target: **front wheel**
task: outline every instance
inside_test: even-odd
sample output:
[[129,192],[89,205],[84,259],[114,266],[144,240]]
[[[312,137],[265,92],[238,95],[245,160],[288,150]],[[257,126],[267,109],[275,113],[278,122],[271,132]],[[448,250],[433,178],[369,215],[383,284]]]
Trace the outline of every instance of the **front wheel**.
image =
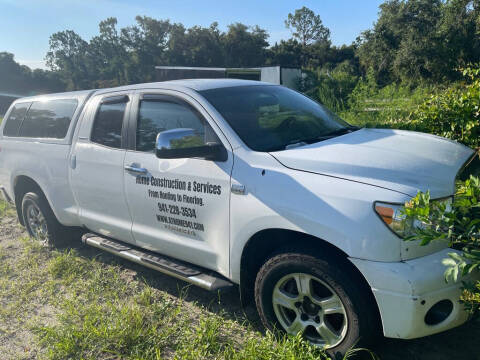
[[305,339],[314,345],[327,349],[330,354],[345,353],[357,344],[360,339],[365,340],[376,332],[374,318],[375,314],[373,305],[364,300],[369,298],[350,272],[346,271],[345,261],[338,262],[336,257],[331,257],[332,263],[319,257],[298,253],[285,253],[274,256],[263,265],[257,276],[255,286],[255,297],[257,308],[263,323],[270,330],[278,329],[292,335],[301,333]]

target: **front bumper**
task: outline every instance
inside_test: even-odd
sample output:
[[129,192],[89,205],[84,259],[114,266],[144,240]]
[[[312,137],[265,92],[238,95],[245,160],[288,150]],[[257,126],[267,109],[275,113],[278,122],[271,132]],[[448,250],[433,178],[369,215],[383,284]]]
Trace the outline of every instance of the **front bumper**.
[[[464,305],[459,302],[462,283],[446,283],[444,277],[446,267],[442,264],[442,260],[448,257],[448,253],[456,251],[451,249],[445,249],[434,254],[407,261],[391,263],[384,263],[350,258],[351,262],[359,269],[371,287],[381,315],[384,336],[394,338],[409,339],[421,337],[444,331],[460,325],[468,320],[468,314],[464,309]],[[437,303],[443,300],[450,300],[453,304],[453,308],[450,314],[442,321],[434,325],[429,325],[424,321],[428,311]],[[463,281],[474,280],[471,276],[470,278],[462,278]]]

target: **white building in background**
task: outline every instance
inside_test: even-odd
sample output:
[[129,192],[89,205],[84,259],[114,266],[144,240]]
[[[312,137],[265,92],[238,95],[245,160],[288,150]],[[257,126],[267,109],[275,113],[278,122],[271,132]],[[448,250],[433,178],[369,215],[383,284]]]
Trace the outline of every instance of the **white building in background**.
[[162,66],[156,66],[156,77],[157,81],[163,81],[185,79],[208,78],[229,78],[253,80],[268,82],[279,85],[283,85],[290,88],[295,89],[298,87],[298,82],[302,75],[301,69],[297,68],[278,66],[271,66],[247,68],[227,68],[205,67]]

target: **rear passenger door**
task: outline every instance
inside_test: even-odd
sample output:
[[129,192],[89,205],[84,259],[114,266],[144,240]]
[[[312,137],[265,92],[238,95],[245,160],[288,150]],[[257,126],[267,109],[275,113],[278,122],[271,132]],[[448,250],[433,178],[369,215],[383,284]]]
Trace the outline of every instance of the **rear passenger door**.
[[[127,198],[133,221],[132,231],[137,245],[220,272],[224,275],[228,275],[229,245],[230,177],[233,164],[233,154],[229,143],[206,112],[190,98],[177,96],[174,92],[139,92],[133,105],[129,136],[130,141],[125,160],[125,185]],[[175,129],[192,129],[198,136],[198,142],[223,144],[228,154],[227,161],[214,161],[198,158],[158,159],[155,153],[155,142],[158,133]]]
[[132,222],[124,194],[124,171],[123,166],[125,155],[125,135],[131,99],[131,95],[128,91],[94,97],[82,120],[76,142],[73,148],[70,161],[71,173],[71,182],[79,208],[81,221],[90,230],[100,234],[127,242],[134,243],[131,233]]

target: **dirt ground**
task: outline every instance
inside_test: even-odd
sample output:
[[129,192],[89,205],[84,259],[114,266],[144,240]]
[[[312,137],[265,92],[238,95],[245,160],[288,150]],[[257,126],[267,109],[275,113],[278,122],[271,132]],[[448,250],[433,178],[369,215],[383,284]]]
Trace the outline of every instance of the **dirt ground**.
[[[233,320],[241,324],[247,322],[261,332],[254,308],[248,308],[244,311],[240,306],[238,289],[234,288],[220,293],[211,293],[190,285],[185,293],[185,283],[93,249],[79,245],[77,249],[78,256],[103,262],[120,264],[121,275],[125,282],[143,279],[150,285],[174,298],[183,297],[190,305],[188,311],[195,311],[195,307],[208,307],[209,311],[219,314],[226,319]],[[20,301],[4,291],[0,293],[0,360],[17,359],[33,359],[42,358],[45,351],[32,329],[31,324],[51,324],[56,321],[57,311],[55,307],[39,298],[26,297]],[[478,343],[480,336],[480,321],[472,321],[462,326],[444,333],[416,340],[404,340],[382,339],[373,350],[382,360],[422,359],[424,360],[479,359]],[[20,241],[27,235],[11,213],[0,218],[0,266],[8,259],[20,258],[26,240]],[[12,306],[21,307],[22,301],[29,303],[24,312],[20,312],[12,317]],[[9,285],[6,281],[12,281],[12,276],[7,280],[4,276],[4,272],[0,272],[0,289]],[[14,275],[20,280],[22,274],[18,273]]]

